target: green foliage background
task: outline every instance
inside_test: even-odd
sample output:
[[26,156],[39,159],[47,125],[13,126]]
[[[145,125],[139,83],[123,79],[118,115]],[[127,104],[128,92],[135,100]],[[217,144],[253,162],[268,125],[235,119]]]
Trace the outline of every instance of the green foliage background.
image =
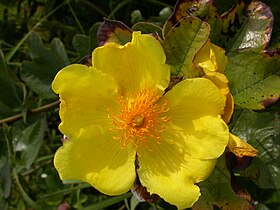
[[[54,167],[52,162],[55,151],[60,146],[62,137],[57,128],[59,123],[58,112],[58,97],[50,90],[50,84],[58,70],[71,63],[76,63],[85,56],[91,54],[92,50],[98,46],[96,33],[104,17],[108,19],[121,21],[131,28],[145,32],[156,31],[160,33],[164,23],[172,13],[176,2],[172,0],[105,0],[101,1],[75,0],[58,1],[52,0],[0,0],[0,161],[0,209],[58,209],[125,209],[176,209],[162,200],[152,204],[138,202],[130,192],[122,196],[110,197],[102,194],[87,184],[74,181],[62,183]],[[240,52],[225,44],[230,61],[227,73],[231,83],[231,89],[237,104],[235,113],[230,125],[232,132],[248,141],[259,150],[259,157],[254,159],[252,164],[246,170],[239,170],[233,167],[226,167],[225,158],[221,158],[209,180],[200,184],[203,196],[193,209],[232,209],[249,208],[262,210],[271,209],[280,209],[280,119],[279,115],[280,107],[279,102],[264,110],[258,112],[256,102],[250,98],[253,93],[258,93],[257,97],[269,97],[272,92],[279,95],[279,82],[280,66],[279,62],[280,24],[280,4],[272,0],[263,0],[271,9],[274,15],[274,22],[271,39],[268,48],[272,55],[264,58],[260,51]],[[226,1],[222,0],[216,0],[215,4],[218,9],[217,14],[221,15],[235,4],[235,0]],[[237,180],[244,191],[243,195],[251,196],[250,204],[234,189],[233,180]],[[238,84],[243,78],[245,87],[253,88],[250,93],[243,90]],[[259,80],[262,75],[266,76],[260,80],[263,84],[253,87],[251,83],[254,79]],[[172,52],[169,53],[170,64],[176,69],[176,61],[172,60]],[[215,37],[215,32],[210,35],[216,43],[222,45]],[[257,78],[247,79],[257,71]],[[246,19],[246,26],[250,28],[250,21]],[[139,22],[149,22],[150,25],[143,25]],[[249,66],[244,73],[242,66]],[[169,43],[162,44],[166,50]],[[180,72],[186,76],[190,73]],[[179,32],[173,36],[181,36]],[[177,68],[174,72],[181,70]]]

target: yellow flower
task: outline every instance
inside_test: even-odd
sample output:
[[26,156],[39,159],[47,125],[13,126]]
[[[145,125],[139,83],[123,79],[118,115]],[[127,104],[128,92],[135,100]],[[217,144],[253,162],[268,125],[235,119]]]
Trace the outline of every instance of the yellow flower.
[[197,54],[194,60],[194,63],[201,67],[205,73],[205,77],[212,81],[220,90],[226,99],[226,104],[223,115],[222,116],[223,120],[228,124],[230,120],[233,113],[234,108],[234,104],[233,97],[230,92],[228,85],[228,80],[224,74],[225,68],[226,70],[227,61],[227,57],[226,57],[224,49],[221,48],[215,45],[208,40],[206,43],[200,50]]
[[183,80],[165,94],[165,89],[169,86],[170,72],[169,66],[165,64],[165,54],[159,42],[150,35],[144,35],[134,31],[132,41],[123,46],[115,43],[109,43],[95,49],[92,55],[92,67],[76,64],[65,67],[56,76],[52,85],[53,90],[60,96],[61,103],[60,112],[61,123],[59,127],[60,131],[71,139],[56,151],[54,163],[62,180],[77,179],[87,182],[103,193],[110,195],[116,195],[124,193],[131,189],[137,176],[142,184],[152,194],[157,194],[166,201],[180,208],[186,208],[191,206],[198,200],[200,193],[197,183],[207,178],[214,167],[217,159],[224,152],[229,140],[229,129],[220,116],[224,112],[225,98],[219,89],[209,80],[205,78],[200,78]]
[[[226,105],[224,108],[224,112],[222,115],[222,119],[227,123],[229,123],[233,113],[234,109],[234,101],[233,97],[230,92],[228,85],[228,80],[224,74],[226,68],[227,62],[227,58],[225,54],[225,50],[215,45],[208,40],[204,46],[200,50],[197,54],[194,60],[194,63],[200,66],[203,70],[206,78],[210,80],[219,88],[221,92],[224,96],[226,100]],[[229,150],[235,154],[236,156],[240,158],[244,156],[249,156],[253,157],[257,155],[257,150],[243,140],[232,134],[230,134],[229,142],[228,146]]]

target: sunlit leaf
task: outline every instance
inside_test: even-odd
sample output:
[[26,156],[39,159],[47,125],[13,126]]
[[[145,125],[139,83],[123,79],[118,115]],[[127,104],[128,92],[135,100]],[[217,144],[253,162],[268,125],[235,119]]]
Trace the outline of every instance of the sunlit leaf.
[[202,46],[206,43],[210,30],[210,28],[208,24],[195,17],[190,17],[183,19],[174,26],[169,32],[165,38],[162,44],[167,58],[167,64],[169,64],[171,68],[171,74],[174,76],[183,76],[187,78],[191,78],[203,75],[202,69],[192,63],[193,60],[196,54]]
[[243,138],[255,148],[258,150],[258,156],[253,159],[252,165],[247,168],[244,172],[239,172],[244,176],[246,176],[253,180],[260,188],[268,189],[269,188],[276,189],[280,189],[280,178],[279,174],[280,168],[280,141],[279,143],[280,135],[280,117],[279,112],[280,108],[279,103],[271,107],[271,111],[256,112],[247,110],[243,110],[236,120],[234,120],[233,124],[232,132],[236,135]]
[[269,43],[271,35],[272,29],[273,20],[273,16],[269,7],[265,4],[259,1],[253,1],[248,5],[246,1],[239,1],[230,11],[219,17],[214,21],[210,24],[212,29],[210,37],[213,42],[225,48],[227,52],[234,51],[240,49],[244,49],[249,48],[253,50],[261,52],[262,50],[266,49]]
[[226,166],[225,157],[223,156],[219,158],[215,168],[210,177],[206,180],[199,184],[201,191],[201,196],[195,204],[192,209],[195,210],[213,210],[215,205],[221,209],[235,210],[246,209],[252,209],[252,205],[250,204],[244,199],[238,196],[233,190],[231,186],[231,179],[230,174]]
[[280,71],[280,62],[279,55],[260,54],[250,51],[243,51],[245,50],[232,53],[229,57],[228,65],[226,70],[226,74],[230,82],[230,86],[231,92],[234,97],[235,104],[243,108],[251,109],[256,110],[263,109],[273,104],[279,99],[280,95],[280,79],[279,75]]
[[123,45],[128,42],[131,41],[132,37],[132,30],[128,28],[125,24],[119,21],[115,21],[106,19],[104,21],[100,26],[97,33],[98,41],[99,45],[103,45],[108,42],[114,42]]
[[32,90],[39,95],[44,98],[50,99],[54,99],[57,97],[51,89],[51,83],[55,75],[60,69],[69,64],[69,60],[64,48],[63,44],[60,40],[56,38],[51,42],[50,49],[47,49],[44,45],[40,37],[37,33],[33,32],[29,36],[28,40],[29,54],[33,62],[26,62],[28,61],[23,62],[21,76],[28,86],[29,85]]

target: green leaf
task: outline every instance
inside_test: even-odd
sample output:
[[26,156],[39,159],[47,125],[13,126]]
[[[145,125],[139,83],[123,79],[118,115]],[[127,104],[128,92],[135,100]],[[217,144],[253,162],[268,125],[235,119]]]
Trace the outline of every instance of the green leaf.
[[52,92],[51,87],[51,83],[55,75],[60,69],[69,64],[69,60],[62,42],[56,38],[52,40],[49,50],[44,45],[40,37],[37,33],[33,32],[29,36],[28,40],[29,54],[32,59],[32,62],[23,62],[21,76],[22,78],[31,89],[40,96],[47,99],[56,99],[56,95]]
[[216,15],[217,15],[217,10],[213,5],[213,0],[198,0],[194,1],[184,0],[180,0],[176,3],[173,14],[171,15],[165,23],[163,29],[163,33],[164,37],[166,37],[168,33],[174,25],[175,25],[182,19],[188,17],[197,17],[201,19],[202,20],[210,19]]
[[100,28],[100,22],[96,23],[90,28],[89,32],[89,36],[81,34],[76,34],[74,37],[72,42],[73,44],[74,49],[79,53],[79,57],[83,57],[86,56],[91,55],[92,52],[94,48],[95,48],[98,46],[97,33],[99,26]]
[[104,21],[100,26],[97,33],[98,41],[99,45],[104,45],[105,43],[112,42],[122,45],[126,44],[127,42],[131,41],[132,37],[132,30],[128,28],[125,24],[119,21],[115,21],[106,19],[104,19]]
[[2,50],[0,50],[0,77],[4,77],[8,76],[8,71],[6,61],[3,54]]
[[90,55],[94,48],[95,49],[97,46],[98,48],[98,45],[97,32],[101,24],[100,22],[96,22],[98,23],[93,24],[89,31],[90,50]]
[[0,77],[0,88],[1,92],[0,97],[0,118],[5,118],[20,112],[22,109],[23,92],[22,90],[17,84],[14,80],[9,77]]
[[232,53],[227,57],[229,58],[228,65],[226,71],[226,75],[230,82],[230,86],[231,92],[234,97],[235,104],[243,108],[255,110],[263,109],[273,104],[279,99],[280,95],[280,79],[279,75],[280,71],[280,62],[279,55],[260,54],[250,51],[243,51],[245,50]]
[[90,44],[90,40],[89,36],[84,35],[80,34],[76,34],[73,39],[73,46],[75,50],[79,53],[80,57],[81,57],[91,54]]
[[171,74],[174,76],[183,76],[187,78],[192,78],[204,75],[203,74],[202,70],[192,62],[196,54],[203,45],[204,45],[208,38],[210,31],[210,27],[206,22],[202,21],[198,18],[194,17],[189,17],[184,19],[183,19],[174,26],[167,35],[165,39],[162,44],[167,58],[167,64],[169,64],[171,68]]
[[279,143],[280,135],[280,117],[279,113],[280,107],[279,103],[271,107],[269,111],[256,112],[248,110],[243,110],[236,120],[234,120],[232,130],[231,132],[245,140],[258,150],[258,156],[254,158],[252,165],[247,168],[244,172],[239,172],[244,176],[246,176],[252,179],[260,188],[267,189],[280,189],[280,178],[279,174],[280,168],[280,141]]
[[134,24],[138,23],[139,22],[145,21],[145,20],[142,15],[140,10],[134,10],[131,14],[131,23]]
[[1,50],[0,51],[0,90],[2,90],[0,96],[0,118],[4,118],[20,112],[22,108],[23,92],[16,81],[10,77],[8,70],[8,66],[7,65],[3,54]]
[[252,209],[252,206],[244,199],[236,195],[231,186],[230,174],[227,169],[224,155],[219,158],[215,168],[210,177],[206,180],[199,184],[201,191],[201,196],[192,208],[194,210],[214,210],[214,205],[222,209],[238,210],[241,209]]
[[127,198],[129,198],[133,195],[131,194],[133,193],[129,192],[128,193],[118,196],[111,197],[98,202],[94,204],[91,204],[83,208],[82,210],[96,210],[108,207],[112,205],[120,202]]
[[211,27],[211,32],[210,39],[215,43],[225,48],[227,52],[235,51],[241,49],[251,49],[260,52],[267,48],[270,40],[272,29],[273,20],[273,16],[271,11],[269,7],[265,4],[259,1],[252,1],[249,5],[244,1],[239,1],[231,10],[215,20],[210,23]]
[[44,137],[44,133],[46,129],[46,120],[43,116],[42,118],[38,120],[34,123],[24,129],[20,128],[17,130],[13,130],[14,139],[15,141],[15,145],[14,147],[15,151],[20,152],[20,159],[19,164],[24,166],[27,169],[29,169],[37,156],[40,149],[42,145]]
[[158,33],[161,38],[162,38],[162,28],[161,28],[158,26],[152,23],[144,22],[139,22],[137,23],[132,26],[132,30],[135,31],[141,31],[142,33],[143,34]]
[[[2,198],[8,198],[10,194],[11,190],[11,166],[10,161],[9,148],[7,144],[8,143],[8,139],[6,142],[5,139],[6,137],[2,128],[0,128],[0,146],[1,144],[0,151],[0,198],[1,200],[0,201],[1,203],[5,201],[3,200],[2,202]],[[2,204],[0,204],[0,208],[2,205]],[[1,195],[2,193],[3,197]]]

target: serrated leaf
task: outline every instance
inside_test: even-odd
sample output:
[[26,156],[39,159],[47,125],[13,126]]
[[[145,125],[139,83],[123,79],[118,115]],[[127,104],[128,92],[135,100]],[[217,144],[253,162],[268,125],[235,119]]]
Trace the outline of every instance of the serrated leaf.
[[235,104],[243,108],[255,110],[263,109],[273,104],[279,99],[280,95],[280,79],[279,75],[280,71],[280,64],[279,55],[260,54],[250,51],[243,51],[245,50],[233,53],[229,56],[228,65],[226,71],[226,75],[230,82],[230,86],[231,92],[234,97]]
[[216,206],[222,209],[229,210],[252,209],[252,206],[244,199],[236,195],[231,186],[230,174],[227,169],[224,155],[219,158],[215,168],[210,177],[206,180],[199,184],[201,191],[201,196],[192,208],[194,210],[213,210],[215,205]]
[[258,150],[258,155],[253,161],[252,165],[247,168],[244,172],[239,172],[244,176],[251,178],[260,188],[266,189],[270,188],[275,189],[280,189],[280,178],[279,174],[280,168],[280,141],[279,143],[280,135],[280,117],[279,112],[280,108],[279,104],[270,107],[271,111],[256,112],[248,110],[242,110],[241,114],[235,119],[233,123],[232,132],[236,135],[244,139],[254,147]]
[[55,75],[60,69],[69,64],[69,60],[64,48],[63,44],[60,40],[56,38],[52,40],[49,50],[44,45],[40,37],[36,32],[32,32],[29,36],[28,40],[29,54],[32,59],[32,62],[26,62],[28,61],[23,62],[21,76],[26,83],[36,93],[42,97],[48,99],[56,99],[56,96],[51,89],[51,83]]
[[105,44],[105,43],[112,42],[123,45],[132,40],[132,30],[128,28],[125,24],[119,21],[116,21],[105,19],[103,23],[102,22],[97,32],[98,42],[100,46],[101,46]]
[[20,165],[22,165],[27,169],[29,169],[37,156],[40,149],[42,145],[44,137],[44,133],[46,128],[46,120],[45,118],[41,118],[26,128],[22,130],[21,129],[17,130],[13,129],[13,134],[15,141],[15,145],[14,147],[15,151],[20,152]]
[[197,66],[193,65],[193,60],[196,54],[199,50],[206,42],[208,38],[210,31],[210,27],[206,22],[202,21],[198,18],[194,17],[189,17],[183,19],[174,26],[169,32],[163,42],[162,45],[166,54],[167,59],[166,63],[170,65],[171,69],[171,74],[174,76],[183,76],[186,78],[192,78],[197,77],[203,75],[202,69]]
[[161,28],[158,26],[152,23],[144,22],[139,22],[137,23],[132,26],[132,30],[135,31],[141,31],[142,33],[143,34],[158,33],[162,39],[162,28]]
[[180,20],[184,18],[194,16],[192,17],[197,17],[203,20],[210,19],[217,14],[217,10],[213,5],[213,0],[198,0],[194,1],[186,0],[180,0],[176,3],[173,14],[171,15],[165,23],[163,29],[163,33],[164,37],[166,36],[173,26],[177,24]]

